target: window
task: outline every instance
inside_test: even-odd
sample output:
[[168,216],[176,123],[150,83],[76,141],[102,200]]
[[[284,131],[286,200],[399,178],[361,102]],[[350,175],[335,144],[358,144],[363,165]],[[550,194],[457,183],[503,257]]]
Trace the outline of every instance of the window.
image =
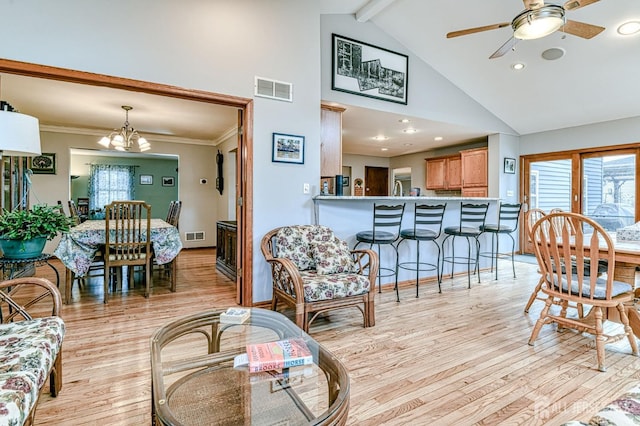
[[108,204],[115,200],[131,200],[135,198],[134,189],[134,166],[101,165],[91,165],[91,170],[89,182],[90,211],[100,211]]

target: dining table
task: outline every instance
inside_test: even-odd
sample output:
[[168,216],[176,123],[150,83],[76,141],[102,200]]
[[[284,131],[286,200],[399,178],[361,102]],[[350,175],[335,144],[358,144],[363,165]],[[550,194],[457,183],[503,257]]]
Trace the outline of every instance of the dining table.
[[[74,278],[86,276],[97,253],[106,242],[106,220],[88,220],[71,228],[68,232],[63,234],[58,245],[54,251],[54,255],[60,259],[66,269],[65,280],[65,286],[60,289],[63,301],[67,304],[70,298],[69,292]],[[176,258],[183,246],[178,229],[174,226],[161,219],[151,218],[150,236],[153,249],[154,261],[159,265],[170,263]],[[143,230],[146,226],[146,221],[142,222]]]

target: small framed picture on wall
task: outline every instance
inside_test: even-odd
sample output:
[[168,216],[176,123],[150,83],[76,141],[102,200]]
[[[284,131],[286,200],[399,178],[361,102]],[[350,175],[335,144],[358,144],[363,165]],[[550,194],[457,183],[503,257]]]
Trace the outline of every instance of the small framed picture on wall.
[[152,185],[153,183],[153,176],[151,175],[140,175],[140,185]]
[[516,166],[516,160],[513,158],[504,158],[504,173],[509,174],[515,174]]
[[172,187],[175,186],[175,182],[174,177],[164,176],[162,178],[162,186],[168,187]]

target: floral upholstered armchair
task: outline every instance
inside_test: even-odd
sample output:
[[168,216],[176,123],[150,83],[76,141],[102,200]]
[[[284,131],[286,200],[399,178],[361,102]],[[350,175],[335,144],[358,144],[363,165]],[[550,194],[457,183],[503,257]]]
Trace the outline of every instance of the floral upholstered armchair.
[[296,225],[277,228],[267,233],[262,239],[261,250],[266,260],[271,266],[273,285],[272,309],[277,310],[278,301],[295,308],[296,324],[307,333],[311,323],[320,313],[330,310],[348,307],[357,307],[364,315],[364,327],[375,326],[374,294],[372,287],[376,280],[379,264],[377,254],[370,249],[350,250],[346,242],[336,237],[330,228],[319,225]]

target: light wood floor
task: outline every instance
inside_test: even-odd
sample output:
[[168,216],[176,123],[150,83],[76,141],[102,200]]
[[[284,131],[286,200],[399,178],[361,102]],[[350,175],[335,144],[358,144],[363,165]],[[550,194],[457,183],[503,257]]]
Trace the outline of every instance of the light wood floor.
[[[376,298],[376,326],[363,330],[360,312],[354,309],[331,313],[312,324],[310,334],[332,352],[347,366],[351,376],[350,425],[472,425],[560,424],[571,419],[587,420],[598,408],[640,380],[640,359],[629,354],[628,342],[618,342],[607,350],[607,373],[595,370],[595,353],[590,339],[569,331],[558,333],[550,326],[544,327],[534,348],[526,344],[543,302],[535,302],[530,314],[524,314],[522,309],[538,279],[535,264],[517,263],[518,279],[513,279],[507,261],[501,261],[500,279],[496,281],[488,271],[481,274],[482,282],[467,289],[466,276],[443,282],[443,293],[438,295],[435,283],[421,285],[420,298],[416,298],[414,285],[401,288],[401,302],[396,304],[394,292],[389,288]],[[144,298],[141,290],[125,291],[111,296],[109,305],[102,304],[102,280],[96,277],[82,292],[74,285],[73,303],[63,308],[62,315],[68,327],[63,346],[63,387],[57,399],[44,394],[38,406],[35,425],[150,425],[150,381],[149,338],[158,327],[175,318],[205,309],[234,306],[234,284],[215,270],[215,251],[208,249],[191,249],[180,253],[177,293],[170,293],[167,282],[157,280],[149,300]],[[38,267],[37,275],[53,278],[51,269]]]

